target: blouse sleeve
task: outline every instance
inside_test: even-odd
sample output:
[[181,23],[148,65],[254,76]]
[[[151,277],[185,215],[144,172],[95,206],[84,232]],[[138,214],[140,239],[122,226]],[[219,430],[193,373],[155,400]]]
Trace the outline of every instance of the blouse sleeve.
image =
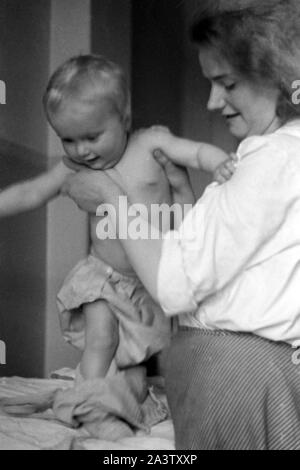
[[232,179],[222,185],[211,184],[194,207],[187,215],[178,231],[169,232],[164,238],[158,274],[158,298],[166,314],[172,315],[194,311],[205,297],[213,295],[222,289],[251,264],[251,262],[259,251],[276,232],[285,219],[291,201],[287,200],[288,179],[284,176],[287,170],[286,156],[283,149],[267,137],[252,137],[244,142],[240,148],[241,161]]

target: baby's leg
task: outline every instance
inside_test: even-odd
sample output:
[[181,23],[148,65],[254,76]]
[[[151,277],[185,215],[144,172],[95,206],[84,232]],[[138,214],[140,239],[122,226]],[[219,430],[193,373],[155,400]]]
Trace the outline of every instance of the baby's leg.
[[85,332],[85,347],[80,366],[80,372],[84,379],[91,379],[105,376],[110,366],[118,345],[119,339],[118,326],[118,322],[106,301],[102,301],[92,302],[94,303],[84,304],[83,309],[85,316],[86,325]]

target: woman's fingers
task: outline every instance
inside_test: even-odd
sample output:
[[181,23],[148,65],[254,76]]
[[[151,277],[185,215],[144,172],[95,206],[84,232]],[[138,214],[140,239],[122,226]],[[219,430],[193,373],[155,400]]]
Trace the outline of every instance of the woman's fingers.
[[155,149],[153,153],[153,155],[155,159],[160,165],[164,167],[170,164],[171,163],[167,156],[159,149]]
[[173,164],[168,158],[161,150],[158,149],[154,151],[154,156],[157,161],[162,167],[168,180],[172,193],[173,202],[181,204],[195,204],[195,197],[190,181],[188,173],[186,168]]
[[62,193],[72,198],[81,209],[90,212],[95,212],[97,208],[103,201],[105,199],[110,195],[114,188],[112,180],[102,171],[83,170],[67,177],[62,188]]
[[154,151],[154,156],[157,162],[163,167],[170,184],[174,188],[178,189],[180,187],[184,185],[189,184],[189,180],[187,172],[185,168],[177,166],[171,162],[161,150],[158,149]]

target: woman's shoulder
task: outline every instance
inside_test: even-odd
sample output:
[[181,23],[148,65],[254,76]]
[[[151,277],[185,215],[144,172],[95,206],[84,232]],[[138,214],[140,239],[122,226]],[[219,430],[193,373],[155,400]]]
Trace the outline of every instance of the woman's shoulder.
[[241,142],[237,150],[238,159],[241,160],[251,155],[262,154],[269,155],[267,154],[272,154],[273,156],[297,152],[298,155],[300,151],[300,120],[286,124],[276,131],[270,134],[259,136],[252,136],[247,138]]
[[247,156],[255,153],[262,149],[268,145],[268,141],[265,136],[252,136],[243,140],[239,145],[236,154],[237,152],[238,159],[241,160]]

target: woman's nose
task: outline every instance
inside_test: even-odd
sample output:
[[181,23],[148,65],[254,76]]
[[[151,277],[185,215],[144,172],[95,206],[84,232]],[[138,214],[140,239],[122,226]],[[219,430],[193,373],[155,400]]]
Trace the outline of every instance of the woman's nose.
[[225,99],[224,92],[223,88],[219,85],[217,85],[213,84],[211,90],[209,98],[207,105],[207,110],[212,111],[222,109],[225,107]]

